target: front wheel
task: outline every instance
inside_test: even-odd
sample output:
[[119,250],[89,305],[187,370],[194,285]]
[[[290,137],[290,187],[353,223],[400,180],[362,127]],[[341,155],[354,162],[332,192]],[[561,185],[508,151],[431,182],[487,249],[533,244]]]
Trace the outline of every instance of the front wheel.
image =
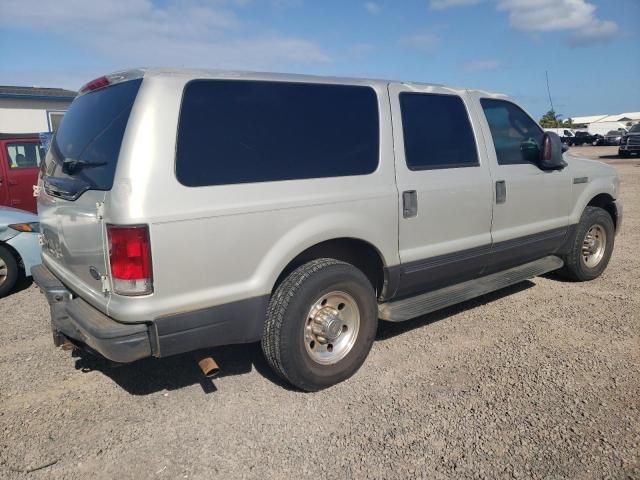
[[20,273],[18,263],[12,253],[6,248],[0,245],[0,298],[6,296],[14,287],[19,277]]
[[564,258],[565,265],[561,271],[565,276],[575,281],[585,281],[594,279],[601,275],[608,265],[614,246],[615,226],[609,213],[603,209],[596,207],[586,207],[577,228],[575,240],[570,251]]
[[294,386],[306,391],[316,391],[336,384],[352,376],[361,366],[369,353],[376,334],[378,315],[375,292],[368,278],[353,265],[330,258],[322,258],[307,263],[294,270],[278,287],[270,300],[262,342],[262,349],[269,364],[278,374]]

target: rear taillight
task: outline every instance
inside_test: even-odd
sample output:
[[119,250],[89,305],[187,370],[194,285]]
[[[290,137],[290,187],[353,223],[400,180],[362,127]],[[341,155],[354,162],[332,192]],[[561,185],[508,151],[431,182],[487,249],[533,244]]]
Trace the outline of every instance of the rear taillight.
[[125,226],[107,225],[107,230],[109,242],[109,251],[111,271],[114,291],[119,294],[126,295],[143,295],[153,293],[151,254],[148,225],[132,226]]

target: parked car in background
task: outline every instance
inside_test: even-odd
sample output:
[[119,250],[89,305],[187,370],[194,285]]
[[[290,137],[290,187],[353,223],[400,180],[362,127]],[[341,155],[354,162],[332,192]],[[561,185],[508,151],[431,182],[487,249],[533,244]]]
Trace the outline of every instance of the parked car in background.
[[36,200],[34,196],[33,188],[37,183],[40,162],[45,157],[45,150],[37,133],[31,134],[0,134],[0,206],[7,206],[36,213]]
[[544,131],[554,133],[558,135],[563,143],[570,145],[575,133],[573,130],[565,128],[544,128]]
[[8,207],[0,207],[0,299],[10,293],[20,278],[26,276],[31,276],[31,268],[41,263],[41,249],[38,238],[39,228],[38,217],[31,213]]
[[625,132],[618,130],[611,130],[604,135],[604,140],[603,144],[609,146],[615,145],[619,145],[622,138],[625,134]]
[[576,131],[574,136],[572,137],[568,143],[572,146],[591,145],[595,146],[602,142],[602,137],[598,135],[593,135],[586,131]]
[[627,134],[624,135],[621,140],[618,152],[619,156],[623,157],[627,157],[632,154],[640,154],[640,123],[631,127]]

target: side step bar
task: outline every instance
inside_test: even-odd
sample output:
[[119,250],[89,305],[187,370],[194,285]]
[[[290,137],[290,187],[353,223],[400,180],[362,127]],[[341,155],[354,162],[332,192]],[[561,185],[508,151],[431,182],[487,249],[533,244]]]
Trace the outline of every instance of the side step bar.
[[565,264],[558,256],[548,256],[539,260],[483,277],[422,294],[417,296],[381,304],[379,306],[379,319],[395,322],[402,322],[492,292],[560,268]]

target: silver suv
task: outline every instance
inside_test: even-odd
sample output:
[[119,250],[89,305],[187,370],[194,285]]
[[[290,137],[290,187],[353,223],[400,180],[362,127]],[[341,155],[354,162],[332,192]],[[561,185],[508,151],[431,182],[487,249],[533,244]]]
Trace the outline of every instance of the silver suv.
[[559,136],[544,132],[532,118],[506,96],[438,85],[358,79],[193,70],[148,69],[122,72],[97,79],[84,86],[67,112],[47,154],[39,182],[39,207],[44,262],[32,274],[50,302],[55,343],[85,346],[116,362],[130,362],[148,356],[162,357],[219,345],[261,341],[266,359],[278,374],[301,390],[315,391],[349,378],[362,365],[375,339],[378,319],[400,322],[560,268],[571,280],[591,280],[600,275],[608,264],[621,218],[616,171],[603,163],[564,156]]

